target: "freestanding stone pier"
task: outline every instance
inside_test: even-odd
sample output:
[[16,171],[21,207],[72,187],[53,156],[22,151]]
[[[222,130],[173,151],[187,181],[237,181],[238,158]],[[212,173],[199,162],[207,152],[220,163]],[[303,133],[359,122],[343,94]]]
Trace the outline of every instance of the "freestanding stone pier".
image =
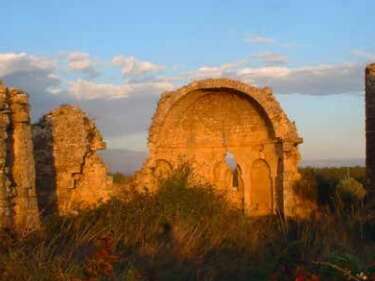
[[35,177],[35,168],[33,154],[28,96],[25,92],[17,89],[8,89],[0,83],[0,227],[21,228],[38,228],[40,223],[36,194]]
[[365,101],[366,123],[366,162],[368,185],[368,191],[371,197],[373,197],[375,193],[375,64],[371,64],[366,67],[365,74]]

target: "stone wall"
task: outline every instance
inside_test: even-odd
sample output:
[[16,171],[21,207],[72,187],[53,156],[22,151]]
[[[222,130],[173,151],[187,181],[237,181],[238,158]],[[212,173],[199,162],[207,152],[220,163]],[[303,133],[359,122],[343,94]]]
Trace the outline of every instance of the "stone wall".
[[101,202],[109,199],[112,185],[111,178],[107,176],[107,170],[104,164],[95,151],[105,148],[105,144],[99,132],[92,121],[79,108],[67,105],[63,105],[42,117],[41,121],[33,126],[33,137],[37,176],[37,183],[40,209],[45,213],[56,211],[62,214],[71,213],[81,208],[91,207]]
[[[190,164],[200,181],[211,183],[218,191],[226,193],[229,199],[242,208],[250,215],[264,215],[282,212],[291,216],[304,216],[310,212],[294,192],[294,184],[299,180],[298,163],[300,158],[297,146],[303,141],[298,135],[294,123],[290,122],[269,88],[259,89],[237,81],[225,79],[209,79],[192,83],[175,91],[163,94],[158,104],[149,133],[149,147],[150,155],[142,170],[137,176],[139,184],[154,190],[163,176],[167,175],[182,162]],[[235,164],[234,168],[229,166],[227,159],[229,154]]]
[[0,166],[0,226],[5,227],[28,228],[38,228],[40,223],[37,203],[35,181],[35,171],[31,133],[29,104],[27,94],[20,90],[14,89],[9,89],[0,84]]
[[[290,216],[306,216],[310,211],[294,190],[295,183],[299,180],[298,163],[300,158],[297,146],[302,142],[293,123],[289,120],[268,88],[259,89],[237,81],[225,79],[209,79],[192,83],[175,91],[162,94],[149,133],[149,145],[150,155],[143,168],[136,176],[138,186],[156,190],[159,181],[182,163],[190,164],[196,174],[195,180],[209,183],[228,196],[229,200],[251,215],[266,215],[280,212]],[[47,215],[52,213],[71,214],[82,208],[92,207],[110,198],[113,194],[112,178],[107,175],[107,169],[96,152],[106,147],[93,121],[88,118],[85,113],[75,106],[63,105],[45,115],[31,129],[30,122],[28,96],[20,90],[10,89],[0,85],[0,226],[40,226],[40,214]],[[372,91],[372,85],[369,81],[368,88]]]
[[80,208],[90,207],[109,199],[112,185],[111,177],[107,177],[107,169],[95,151],[105,148],[105,144],[95,125],[81,110],[73,106],[62,106],[43,117],[38,124],[31,126],[30,121],[30,110],[28,96],[25,92],[17,89],[9,89],[0,83],[0,227],[6,227],[20,229],[38,228],[40,224],[40,211],[44,214],[50,214],[56,212],[62,214],[71,213]]
[[371,197],[375,196],[375,64],[370,64],[372,65],[368,65],[365,71],[365,101],[366,123],[366,163],[368,183],[368,188]]

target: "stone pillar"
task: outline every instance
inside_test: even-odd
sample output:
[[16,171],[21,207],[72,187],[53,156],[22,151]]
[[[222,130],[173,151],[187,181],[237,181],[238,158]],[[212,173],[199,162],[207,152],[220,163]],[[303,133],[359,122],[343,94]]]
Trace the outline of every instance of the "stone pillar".
[[366,163],[368,186],[368,192],[374,196],[375,192],[375,64],[371,64],[366,67],[365,76],[365,103],[366,125]]
[[282,145],[282,167],[283,171],[282,180],[282,184],[283,196],[282,200],[283,204],[283,212],[286,216],[291,217],[295,217],[299,216],[297,213],[299,208],[298,207],[298,198],[295,193],[294,186],[299,179],[298,167],[298,163],[300,158],[299,153],[296,147],[293,143],[285,142]]
[[35,169],[33,155],[28,98],[27,94],[19,90],[13,89],[9,89],[0,84],[0,227],[7,227],[19,229],[29,229],[38,228],[40,225],[35,186]]
[[308,200],[302,197],[297,194],[296,185],[301,178],[301,176],[298,170],[298,164],[300,159],[300,155],[297,146],[300,143],[302,143],[302,138],[296,142],[284,142],[282,148],[283,154],[283,158],[282,162],[284,173],[282,174],[283,192],[283,212],[285,216],[289,217],[300,218],[304,219],[309,217],[317,210],[316,202]]
[[12,159],[11,172],[13,183],[16,188],[16,195],[14,198],[14,209],[15,213],[14,218],[14,222],[17,227],[29,227],[34,228],[40,224],[36,193],[35,180],[35,167],[33,153],[32,135],[31,131],[29,102],[27,94],[22,91],[11,88],[9,97],[10,103],[11,137]]
[[9,172],[8,165],[8,129],[10,121],[9,118],[9,109],[7,95],[8,97],[8,90],[5,86],[0,83],[0,228],[7,227],[11,227],[12,223],[12,211],[10,199],[11,197],[9,176],[8,173]]

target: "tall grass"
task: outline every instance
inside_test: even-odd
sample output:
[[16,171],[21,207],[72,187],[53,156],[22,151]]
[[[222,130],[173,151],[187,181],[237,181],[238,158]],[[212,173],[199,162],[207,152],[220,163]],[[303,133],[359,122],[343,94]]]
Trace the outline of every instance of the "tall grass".
[[319,218],[307,221],[294,221],[279,217],[248,218],[241,211],[232,207],[209,186],[196,184],[192,186],[188,184],[191,171],[186,167],[179,170],[169,178],[160,183],[160,188],[157,193],[137,192],[133,190],[123,191],[123,198],[112,200],[96,209],[84,211],[78,215],[70,217],[49,217],[45,223],[43,231],[31,233],[21,238],[9,231],[3,231],[0,238],[0,280],[123,280],[127,281],[146,280],[229,280],[348,280],[352,278],[363,278],[357,275],[362,271],[369,275],[371,262],[375,261],[375,251],[374,238],[366,227],[360,212],[343,215],[335,213],[322,213]]

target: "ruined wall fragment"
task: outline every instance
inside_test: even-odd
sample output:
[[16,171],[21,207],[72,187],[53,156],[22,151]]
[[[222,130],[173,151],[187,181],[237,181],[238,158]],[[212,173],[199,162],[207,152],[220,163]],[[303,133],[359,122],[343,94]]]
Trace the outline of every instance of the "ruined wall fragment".
[[35,171],[32,140],[31,134],[30,115],[28,96],[25,92],[17,89],[9,89],[4,86],[0,85],[0,171],[0,226],[20,228],[36,228],[40,226],[39,214],[36,195],[35,176]]
[[92,121],[79,108],[67,105],[63,105],[42,117],[39,123],[33,126],[33,135],[37,177],[37,183],[40,202],[40,206],[46,213],[56,211],[62,214],[70,213],[78,209],[94,206],[100,202],[109,199],[112,185],[111,178],[107,176],[107,170],[104,164],[95,151],[105,148],[105,144],[99,132]]
[[[191,165],[197,178],[201,181],[211,184],[220,192],[225,193],[231,201],[250,215],[267,215],[281,212],[289,216],[307,216],[312,212],[302,204],[293,187],[299,179],[298,165],[300,158],[297,146],[302,142],[293,123],[289,120],[268,88],[259,89],[238,81],[226,79],[208,79],[194,82],[175,91],[164,93],[159,101],[149,133],[148,143],[150,154],[143,168],[137,175],[139,185],[155,191],[160,179],[171,170],[178,167],[182,161]],[[233,155],[236,165],[234,169],[228,166],[225,159],[228,155]]]
[[375,64],[371,64],[366,67],[365,74],[365,103],[366,125],[366,164],[368,184],[368,189],[370,196],[375,197]]
[[12,220],[11,195],[9,175],[8,159],[8,130],[10,121],[9,116],[8,89],[4,85],[0,84],[0,227],[6,227],[11,226]]

